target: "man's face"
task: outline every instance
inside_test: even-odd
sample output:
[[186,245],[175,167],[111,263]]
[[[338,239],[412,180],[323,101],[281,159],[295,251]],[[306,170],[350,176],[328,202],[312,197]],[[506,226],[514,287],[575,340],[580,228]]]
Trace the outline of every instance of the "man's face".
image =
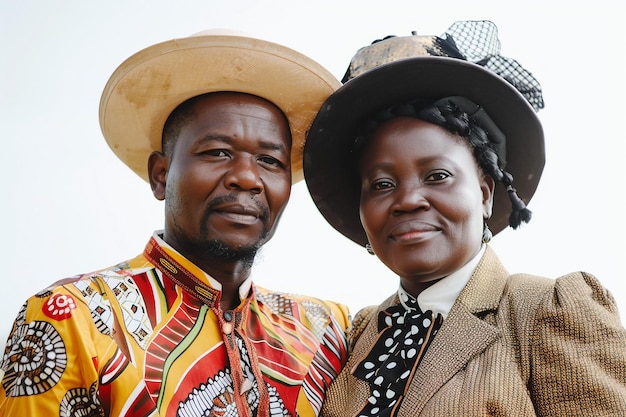
[[279,109],[272,104],[255,96],[235,93],[220,93],[203,97],[194,104],[192,117],[182,127],[173,147],[172,155],[165,155],[169,162],[160,187],[152,183],[156,198],[165,199],[165,241],[190,259],[216,257],[252,260],[256,252],[271,236],[290,195],[291,187],[291,137],[288,123]]

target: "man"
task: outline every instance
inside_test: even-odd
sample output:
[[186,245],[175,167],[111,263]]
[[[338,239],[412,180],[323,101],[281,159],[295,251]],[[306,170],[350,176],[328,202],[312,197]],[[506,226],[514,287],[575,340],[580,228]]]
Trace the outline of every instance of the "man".
[[106,140],[121,160],[151,185],[155,197],[165,202],[165,226],[151,237],[142,255],[111,268],[61,281],[29,299],[16,318],[0,367],[0,415],[94,416],[317,416],[326,388],[345,363],[348,314],[344,306],[307,297],[282,294],[257,287],[250,280],[251,267],[258,249],[271,238],[290,194],[291,183],[302,178],[301,157],[305,133],[322,102],[339,83],[321,66],[289,48],[249,37],[206,33],[154,45],[130,57],[114,72],[102,95],[99,120]]

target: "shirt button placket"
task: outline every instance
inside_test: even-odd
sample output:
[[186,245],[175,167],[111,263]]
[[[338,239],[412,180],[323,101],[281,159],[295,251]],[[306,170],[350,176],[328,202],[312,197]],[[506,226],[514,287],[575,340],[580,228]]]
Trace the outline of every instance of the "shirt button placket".
[[222,330],[224,334],[229,335],[232,333],[233,327],[232,321],[233,317],[233,315],[232,311],[225,311],[223,314],[224,322],[222,326]]

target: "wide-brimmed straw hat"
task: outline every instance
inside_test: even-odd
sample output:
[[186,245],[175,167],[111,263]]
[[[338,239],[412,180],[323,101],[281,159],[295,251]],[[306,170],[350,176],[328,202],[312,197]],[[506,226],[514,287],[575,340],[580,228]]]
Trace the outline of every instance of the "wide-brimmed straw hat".
[[268,100],[281,109],[289,120],[292,136],[292,183],[302,180],[302,155],[306,132],[324,100],[341,84],[331,73],[309,57],[282,45],[233,32],[218,30],[204,32],[185,38],[171,40],[151,46],[135,54],[122,63],[111,76],[102,94],[99,113],[101,129],[107,142],[113,151],[126,165],[143,179],[148,180],[147,164],[149,153],[161,149],[162,132],[166,119],[177,106],[188,99],[206,93],[224,91],[248,93]]
[[[358,132],[375,113],[394,104],[420,98],[437,100],[448,96],[463,96],[480,106],[504,134],[507,152],[501,152],[500,159],[506,159],[505,170],[513,175],[516,192],[527,204],[536,190],[545,162],[543,129],[535,112],[543,107],[540,84],[514,60],[499,55],[500,46],[495,25],[487,21],[456,22],[443,36],[420,36],[390,37],[360,49],[351,61],[342,86],[326,100],[310,129],[305,147],[304,158],[305,181],[314,202],[327,221],[346,237],[363,246],[368,242],[359,218],[360,183],[352,150]],[[494,235],[508,226],[511,203],[505,186],[498,182],[494,196],[493,215],[487,222]],[[477,27],[479,31],[476,36],[468,36],[468,30],[476,32]]]

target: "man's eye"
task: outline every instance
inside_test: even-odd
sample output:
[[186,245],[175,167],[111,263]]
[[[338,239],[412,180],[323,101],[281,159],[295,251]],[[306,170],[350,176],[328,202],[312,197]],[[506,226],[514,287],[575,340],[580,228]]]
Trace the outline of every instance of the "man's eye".
[[285,168],[285,164],[284,164],[279,160],[273,157],[269,156],[263,156],[259,158],[259,161],[264,164],[278,167],[283,168]]
[[210,149],[199,152],[204,155],[216,157],[220,157],[220,158],[229,156],[228,155],[228,153],[223,149]]

